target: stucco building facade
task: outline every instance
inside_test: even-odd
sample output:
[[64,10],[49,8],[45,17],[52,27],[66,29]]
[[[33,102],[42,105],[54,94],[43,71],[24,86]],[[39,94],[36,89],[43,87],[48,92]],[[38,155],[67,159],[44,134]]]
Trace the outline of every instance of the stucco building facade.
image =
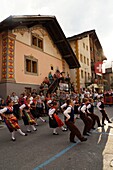
[[[72,77],[72,81],[74,82],[75,86],[75,87],[79,92],[79,90],[84,88],[92,84],[95,84],[95,82],[98,86],[98,88],[103,89],[103,77],[102,73],[101,75],[96,74],[95,69],[95,64],[98,62],[104,62],[102,61],[107,59],[106,58],[103,53],[103,49],[100,42],[95,30],[90,30],[74,36],[68,38],[68,40],[75,54],[76,54],[77,58],[80,63],[81,67],[71,71]],[[73,73],[76,72],[76,74]]]
[[78,61],[65,36],[60,26],[55,17],[51,16],[10,16],[5,20],[0,23],[0,65],[1,69],[0,74],[0,96],[5,97],[15,91],[18,95],[25,90],[38,89],[39,86],[50,71],[54,74],[57,69],[66,73],[70,73],[70,69],[76,68],[80,66]]

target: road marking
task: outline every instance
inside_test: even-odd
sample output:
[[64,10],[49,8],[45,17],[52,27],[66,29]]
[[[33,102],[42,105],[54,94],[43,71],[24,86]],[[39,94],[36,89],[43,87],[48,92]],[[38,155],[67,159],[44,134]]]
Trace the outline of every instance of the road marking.
[[99,132],[93,131],[93,133],[101,134],[105,134],[108,135],[113,136],[113,134],[111,133],[103,132]]
[[[72,144],[57,154],[44,162],[43,163],[39,165],[35,168],[32,170],[40,170],[38,169],[42,168],[50,163],[56,159],[64,154],[69,150],[75,146],[79,143],[80,143],[79,139],[75,144]],[[96,131],[98,128],[97,129],[93,131],[93,133],[97,133],[100,134],[98,133],[103,134],[107,134],[112,136],[113,134],[104,132],[98,132]],[[113,117],[111,118],[112,120],[113,118]]]
[[5,125],[0,125],[0,129],[2,129],[6,127]]
[[81,142],[79,141],[75,142],[77,143],[72,144],[57,154],[43,163],[39,165],[35,168],[32,170],[40,170],[38,169],[42,168],[50,163],[56,159],[64,154],[69,150],[75,146],[79,143]]

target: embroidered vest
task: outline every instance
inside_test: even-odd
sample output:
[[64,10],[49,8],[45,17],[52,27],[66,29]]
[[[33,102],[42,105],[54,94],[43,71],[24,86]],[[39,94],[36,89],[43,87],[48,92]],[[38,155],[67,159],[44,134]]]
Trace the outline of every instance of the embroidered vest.
[[[70,116],[70,119],[68,121],[74,122],[74,110],[75,109],[71,108],[71,112],[67,114],[71,115]],[[66,117],[65,115],[65,119],[66,121]],[[69,106],[68,105],[68,107],[69,107]]]

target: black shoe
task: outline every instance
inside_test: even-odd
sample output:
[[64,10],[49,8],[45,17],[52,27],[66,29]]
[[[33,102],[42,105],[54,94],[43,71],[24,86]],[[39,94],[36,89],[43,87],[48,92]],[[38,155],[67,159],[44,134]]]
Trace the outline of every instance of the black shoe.
[[68,131],[68,129],[64,129],[62,130],[63,132]]
[[37,131],[37,129],[32,130],[35,131]]
[[87,132],[88,134],[92,134],[92,132],[88,131]]
[[27,130],[27,133],[31,133],[31,130]]
[[53,133],[53,135],[60,135],[57,133]]
[[102,124],[101,127],[104,127],[104,124]]
[[105,122],[103,125],[102,123],[102,127],[106,125]]
[[91,136],[87,133],[82,134],[85,136]]
[[16,138],[13,138],[10,140],[15,141],[16,141]]
[[110,121],[108,121],[108,123],[113,123]]
[[98,127],[104,127],[102,125],[98,125]]
[[73,141],[70,140],[71,143],[75,143],[77,142],[73,140]]
[[27,136],[28,134],[26,132],[24,136]]
[[97,129],[93,127],[92,129],[94,130]]
[[79,141],[84,142],[82,141],[87,141],[87,138],[84,137]]

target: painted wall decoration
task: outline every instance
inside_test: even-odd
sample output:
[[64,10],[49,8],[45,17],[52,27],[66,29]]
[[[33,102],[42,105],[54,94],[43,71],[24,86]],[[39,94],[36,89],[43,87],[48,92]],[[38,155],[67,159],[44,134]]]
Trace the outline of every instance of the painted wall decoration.
[[2,81],[15,81],[14,68],[14,56],[15,44],[15,40],[16,36],[12,34],[7,32],[8,33],[3,34],[2,37]]

